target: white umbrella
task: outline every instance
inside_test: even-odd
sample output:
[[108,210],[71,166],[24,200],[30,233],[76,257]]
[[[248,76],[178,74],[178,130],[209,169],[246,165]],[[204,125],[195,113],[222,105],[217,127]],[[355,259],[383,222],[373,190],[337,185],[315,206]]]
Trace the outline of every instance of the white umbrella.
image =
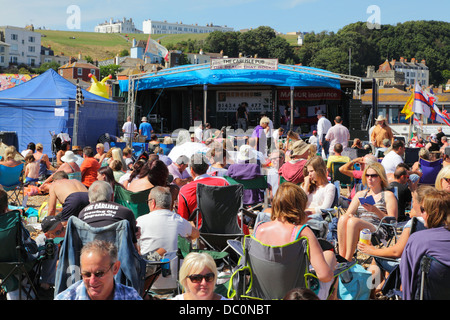
[[209,149],[208,147],[201,143],[193,142],[184,142],[183,144],[177,145],[173,147],[173,148],[168,155],[168,156],[174,163],[178,158],[179,156],[184,155],[188,157],[190,159],[193,154],[197,153],[201,153],[206,154]]

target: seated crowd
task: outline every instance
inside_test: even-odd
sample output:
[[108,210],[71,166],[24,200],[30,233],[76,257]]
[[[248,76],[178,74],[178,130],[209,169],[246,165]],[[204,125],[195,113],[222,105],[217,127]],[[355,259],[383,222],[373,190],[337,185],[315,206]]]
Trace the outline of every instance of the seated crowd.
[[[167,252],[177,251],[178,234],[193,241],[200,237],[201,215],[198,226],[190,218],[197,207],[197,185],[226,186],[231,184],[226,178],[249,180],[266,174],[268,183],[268,207],[256,215],[256,221],[244,220],[244,234],[253,236],[264,244],[276,246],[286,245],[301,236],[307,237],[310,245],[310,262],[316,271],[320,282],[332,285],[332,273],[337,264],[337,257],[349,261],[356,259],[358,253],[378,256],[369,268],[380,284],[397,264],[402,272],[403,299],[413,299],[417,285],[419,256],[426,253],[434,255],[443,263],[450,267],[450,255],[446,249],[450,236],[449,228],[450,176],[450,147],[441,149],[441,162],[438,172],[426,170],[421,161],[411,164],[404,163],[405,145],[400,139],[387,144],[381,153],[370,153],[362,157],[348,157],[341,143],[335,144],[327,160],[317,153],[317,145],[306,142],[293,132],[288,132],[288,139],[264,139],[252,137],[236,140],[231,137],[223,137],[219,131],[201,143],[193,142],[181,132],[173,149],[166,155],[154,136],[147,151],[137,155],[129,148],[122,149],[113,147],[106,151],[103,144],[84,147],[80,158],[81,147],[65,144],[56,166],[52,167],[40,144],[30,144],[26,157],[27,184],[41,182],[40,191],[48,196],[48,215],[41,223],[45,237],[55,237],[50,233],[61,229],[58,237],[63,237],[69,218],[74,216],[93,227],[102,227],[126,219],[132,229],[132,241],[138,253],[147,260],[160,259]],[[84,247],[81,253],[81,280],[56,296],[56,299],[143,299],[132,288],[116,283],[113,278],[120,268],[116,247],[104,242],[95,241]],[[171,262],[169,277],[159,276],[149,289],[156,294],[169,294],[169,299],[227,299],[213,291],[219,274],[215,264],[208,255],[195,253],[185,257],[179,271],[177,260]],[[334,227],[334,250],[320,246],[312,219],[323,220],[323,210],[338,206],[342,208]],[[382,242],[389,239],[388,227],[380,223],[387,218],[405,223],[401,235],[395,245],[387,247],[359,242],[360,231],[367,229]],[[146,211],[138,213],[131,208],[117,203],[117,194],[123,190],[135,194],[146,191]],[[342,194],[345,188],[336,189],[331,170],[331,162],[343,163],[338,170],[353,180],[344,202]],[[264,201],[265,189],[245,189],[243,196],[243,206],[249,208]],[[54,285],[57,260],[45,265],[41,285],[46,290]],[[417,217],[424,225],[424,230],[411,234],[410,227],[412,217]],[[0,216],[8,213],[6,192],[0,190]],[[14,166],[10,149],[0,165]],[[424,146],[420,152],[420,159],[431,160],[428,149]],[[382,261],[382,257],[399,259],[393,266]],[[178,277],[185,293],[177,296]],[[420,183],[432,174],[433,185]],[[333,230],[330,222],[327,240]],[[102,289],[98,289],[97,282],[103,283]],[[319,299],[328,299],[321,293]]]

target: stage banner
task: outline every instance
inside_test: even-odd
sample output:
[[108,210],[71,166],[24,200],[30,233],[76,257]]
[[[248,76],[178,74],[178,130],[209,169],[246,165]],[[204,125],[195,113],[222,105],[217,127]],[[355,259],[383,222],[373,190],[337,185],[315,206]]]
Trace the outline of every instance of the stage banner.
[[217,98],[216,111],[219,112],[236,112],[236,111],[241,103],[246,102],[248,105],[248,112],[270,112],[272,105],[272,95],[270,90],[264,90],[262,91],[217,91]]
[[224,69],[242,69],[265,70],[278,70],[278,59],[269,59],[247,58],[211,58],[210,67],[211,70]]

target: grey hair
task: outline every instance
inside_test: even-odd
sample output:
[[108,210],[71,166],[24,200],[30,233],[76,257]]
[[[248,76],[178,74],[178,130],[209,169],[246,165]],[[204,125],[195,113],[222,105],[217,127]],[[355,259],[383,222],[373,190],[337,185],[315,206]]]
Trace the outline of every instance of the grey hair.
[[106,255],[110,256],[110,260],[111,264],[113,264],[117,261],[118,257],[118,250],[116,246],[112,243],[104,240],[99,240],[97,239],[85,244],[81,250],[81,256],[82,256],[88,253],[95,252],[99,254]]
[[156,207],[164,209],[170,209],[172,204],[172,195],[169,188],[165,187],[157,186],[150,191],[149,198],[151,198],[155,200]]
[[103,201],[110,201],[112,200],[113,190],[111,186],[108,182],[99,180],[97,180],[90,186],[88,192],[89,202],[91,203]]

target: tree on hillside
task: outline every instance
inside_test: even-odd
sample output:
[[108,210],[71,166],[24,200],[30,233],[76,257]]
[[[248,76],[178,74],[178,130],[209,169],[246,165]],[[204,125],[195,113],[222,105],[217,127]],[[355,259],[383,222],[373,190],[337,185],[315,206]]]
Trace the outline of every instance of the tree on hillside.
[[113,79],[116,79],[116,74],[122,70],[121,66],[113,64],[109,64],[111,65],[101,66],[100,67],[100,79],[97,79],[100,81],[105,77],[112,75]]
[[215,31],[210,33],[205,41],[204,48],[205,52],[219,53],[222,51],[225,56],[232,57],[238,57],[239,53],[239,37],[240,33],[232,31],[228,32]]
[[46,71],[51,68],[52,69],[57,72],[60,66],[57,62],[53,61],[52,62],[48,62],[41,64],[39,68],[35,69],[35,71],[37,74],[41,74],[45,72]]

